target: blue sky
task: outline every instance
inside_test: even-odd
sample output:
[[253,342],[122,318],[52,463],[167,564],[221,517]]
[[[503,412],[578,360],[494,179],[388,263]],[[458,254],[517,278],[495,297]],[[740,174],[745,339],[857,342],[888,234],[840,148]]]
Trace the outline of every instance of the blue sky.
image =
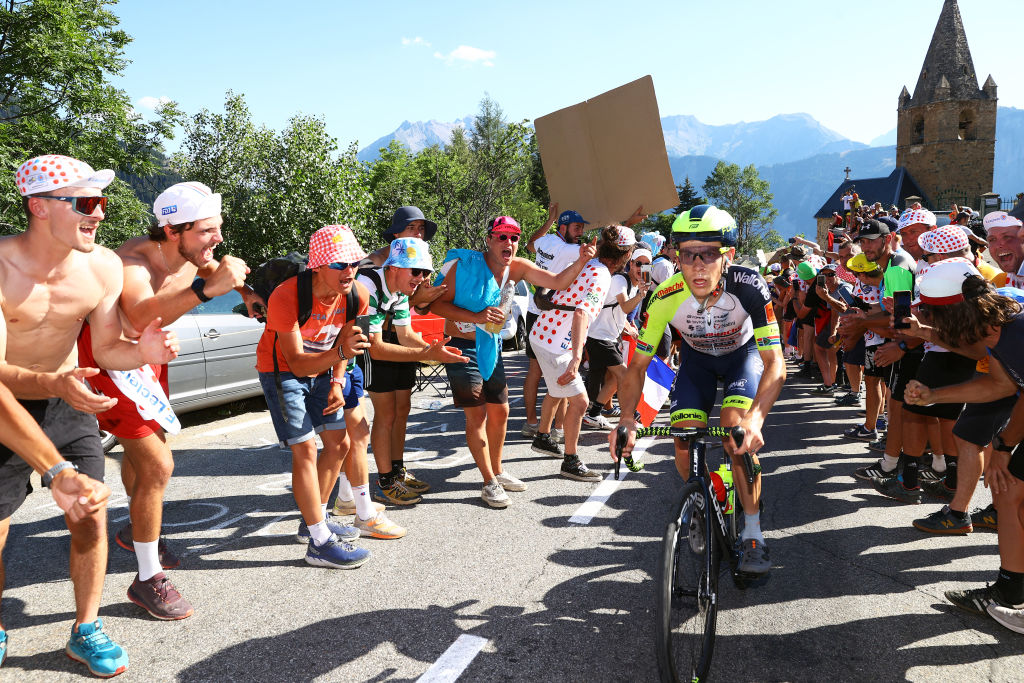
[[[663,115],[690,114],[709,124],[762,120],[781,113],[806,112],[841,134],[866,143],[895,127],[896,98],[905,84],[912,93],[943,0],[860,0],[850,3],[792,0],[771,3],[751,0],[590,2],[358,2],[354,0],[273,2],[229,0],[176,0],[172,3],[124,0],[113,8],[134,41],[126,51],[132,62],[118,81],[141,112],[162,96],[175,100],[190,114],[204,107],[220,111],[228,89],[245,95],[255,121],[279,130],[296,113],[322,115],[342,146],[357,139],[362,147],[395,129],[404,120],[453,120],[475,113],[485,92],[499,103],[510,119],[533,119],[651,73]],[[979,79],[991,73],[999,87],[999,105],[1024,108],[1024,69],[1020,69],[1019,27],[1024,25],[1024,3],[1019,0],[961,0],[959,4]]]

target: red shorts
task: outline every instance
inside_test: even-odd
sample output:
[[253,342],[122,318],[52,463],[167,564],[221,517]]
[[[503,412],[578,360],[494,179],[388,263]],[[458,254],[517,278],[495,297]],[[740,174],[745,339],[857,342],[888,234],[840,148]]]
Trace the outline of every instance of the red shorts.
[[[119,399],[117,404],[108,410],[96,415],[100,428],[122,439],[140,439],[163,430],[156,421],[143,419],[134,401],[124,395],[102,368],[100,373],[87,380],[92,389],[108,397]],[[79,367],[98,367],[92,353],[91,332],[86,322],[78,339]],[[167,365],[150,365],[165,393],[169,396]]]

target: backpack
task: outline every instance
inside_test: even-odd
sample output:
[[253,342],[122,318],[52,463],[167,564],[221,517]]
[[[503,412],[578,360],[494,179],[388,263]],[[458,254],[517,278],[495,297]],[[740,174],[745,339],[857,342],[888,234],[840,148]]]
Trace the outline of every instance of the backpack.
[[[251,272],[248,280],[255,293],[268,303],[271,294],[281,283],[292,277],[297,277],[298,313],[297,321],[300,328],[308,321],[312,313],[313,303],[313,271],[308,268],[308,256],[293,251],[281,257],[276,257],[262,263]],[[287,419],[276,349],[278,335],[275,331],[272,347],[275,385],[282,416]],[[355,319],[358,308],[358,293],[354,284],[346,298],[346,324]],[[331,348],[336,348],[341,338],[340,331]],[[266,320],[265,316],[256,318],[262,322]]]
[[[632,284],[626,274],[622,272],[617,272],[612,275],[613,278],[617,276],[623,278],[626,283],[626,290],[625,294],[627,299],[633,298],[629,295],[633,290]],[[619,305],[617,298],[610,303],[605,303],[602,308],[602,310]]]

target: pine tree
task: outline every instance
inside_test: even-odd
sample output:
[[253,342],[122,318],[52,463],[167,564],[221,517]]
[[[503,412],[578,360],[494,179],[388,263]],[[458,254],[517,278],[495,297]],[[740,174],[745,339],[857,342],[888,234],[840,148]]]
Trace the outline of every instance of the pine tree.
[[684,179],[684,184],[676,186],[680,203],[672,211],[676,216],[699,204],[705,203],[705,200],[697,194],[697,190],[692,184],[688,176]]

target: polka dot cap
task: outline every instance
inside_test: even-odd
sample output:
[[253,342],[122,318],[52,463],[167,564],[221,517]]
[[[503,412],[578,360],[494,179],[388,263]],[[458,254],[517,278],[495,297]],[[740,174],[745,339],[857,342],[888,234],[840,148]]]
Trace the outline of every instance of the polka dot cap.
[[961,251],[969,247],[969,240],[960,227],[955,225],[948,225],[923,233],[918,240],[920,248],[929,253],[938,254],[943,254]]
[[936,226],[936,218],[934,213],[925,209],[915,208],[904,210],[898,221],[898,230],[902,230],[910,225],[921,223],[931,227]]
[[21,195],[25,196],[60,189],[64,187],[89,187],[101,189],[106,187],[114,177],[114,172],[110,170],[95,171],[88,163],[62,155],[42,155],[25,161],[16,171],[15,181]]
[[351,229],[343,225],[329,225],[318,230],[310,237],[308,268],[314,268],[336,262],[347,263],[355,263],[365,258],[367,254],[358,243]]

